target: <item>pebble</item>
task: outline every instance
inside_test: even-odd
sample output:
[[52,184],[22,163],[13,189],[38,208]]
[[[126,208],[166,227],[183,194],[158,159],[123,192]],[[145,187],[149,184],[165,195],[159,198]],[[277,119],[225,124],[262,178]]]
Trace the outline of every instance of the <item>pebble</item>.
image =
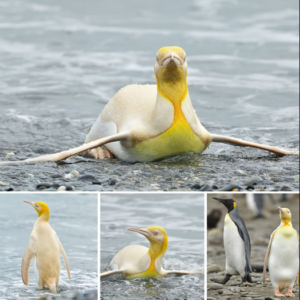
[[191,186],[191,189],[194,190],[200,190],[201,189],[201,185],[199,184],[195,184]]
[[218,265],[214,264],[212,265],[211,265],[207,267],[207,273],[216,273],[222,271],[222,270]]
[[260,176],[255,175],[253,176],[252,176],[248,178],[245,179],[243,183],[245,185],[250,186],[254,184],[258,184],[257,183],[263,180]]
[[7,153],[5,157],[8,157],[6,158],[13,156],[15,156],[15,153],[14,152],[10,152],[8,153]]
[[117,182],[117,180],[115,179],[109,178],[108,181],[108,185],[115,185]]
[[222,289],[223,287],[223,285],[222,284],[214,283],[209,283],[207,284],[207,288],[208,290],[212,289],[210,290],[215,290]]
[[281,189],[281,191],[293,191],[293,189],[291,187],[287,186],[283,186]]
[[242,190],[242,188],[236,184],[232,183],[229,184],[220,189],[220,191],[238,191]]
[[65,191],[66,190],[66,186],[61,186],[57,188],[57,191]]
[[45,182],[43,183],[41,183],[37,184],[36,188],[39,190],[43,190],[51,187],[53,185],[51,183]]
[[210,185],[206,184],[202,186],[200,190],[201,191],[213,191],[213,187]]
[[78,178],[79,181],[90,182],[97,181],[97,179],[92,175],[86,174],[88,175],[83,175],[79,177]]
[[72,170],[74,171],[69,172],[71,173],[65,174],[64,178],[67,179],[73,179],[79,177],[79,172],[76,170]]

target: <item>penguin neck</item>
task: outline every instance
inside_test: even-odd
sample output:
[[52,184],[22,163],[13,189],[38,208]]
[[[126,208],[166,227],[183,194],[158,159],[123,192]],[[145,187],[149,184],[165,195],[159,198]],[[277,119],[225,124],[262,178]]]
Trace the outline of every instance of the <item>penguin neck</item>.
[[281,226],[289,226],[293,227],[291,220],[289,221],[287,221],[281,220]]
[[154,242],[150,242],[150,247],[147,254],[150,258],[150,265],[148,269],[148,271],[154,271],[154,270],[158,271],[161,269],[162,263],[163,258],[168,246],[168,241],[166,235],[163,242],[164,243]]
[[40,222],[38,223],[43,222],[48,222],[50,218],[50,213],[45,213],[40,216],[38,218],[36,222]]
[[181,106],[181,104],[187,96],[188,94],[188,87],[187,83],[186,78],[182,78],[181,80],[159,80],[156,76],[157,84],[157,92],[165,99],[171,102],[174,106],[174,107]]
[[186,118],[182,110],[182,104],[189,99],[189,93],[187,84],[186,80],[178,82],[164,82],[157,80],[157,95],[156,102],[154,110],[154,115],[151,117],[156,124],[158,120],[164,120],[164,122],[170,118],[171,118],[172,122],[171,124],[175,125],[179,125],[183,126],[188,125]]

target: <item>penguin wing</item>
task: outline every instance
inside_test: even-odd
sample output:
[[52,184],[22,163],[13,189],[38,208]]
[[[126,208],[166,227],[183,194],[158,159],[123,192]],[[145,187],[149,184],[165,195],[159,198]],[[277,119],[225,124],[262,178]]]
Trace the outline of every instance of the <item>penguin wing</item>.
[[86,151],[90,149],[96,148],[107,143],[118,141],[125,140],[130,137],[130,133],[128,132],[122,132],[114,135],[99,139],[93,141],[74,148],[57,153],[40,156],[35,158],[31,158],[19,161],[6,161],[0,162],[0,165],[12,164],[16,164],[30,162],[41,162],[50,161],[55,162],[63,160],[69,157]]
[[63,257],[66,267],[68,275],[69,281],[71,277],[70,276],[70,270],[67,256],[65,251],[57,235],[56,236],[57,242],[59,246],[59,250],[61,254]]
[[107,271],[107,272],[100,273],[100,278],[103,277],[108,276],[114,274],[121,274],[125,271],[124,269],[120,269],[120,270]]
[[245,271],[249,273],[253,272],[252,271],[251,262],[250,264],[251,248],[250,238],[245,224],[243,220],[238,213],[238,212],[239,211],[235,210],[230,213],[230,217],[237,227],[240,236],[244,242],[245,247],[246,265]]
[[287,150],[276,147],[272,147],[272,146],[255,143],[235,138],[224,136],[213,134],[211,134],[212,140],[211,139],[212,142],[225,143],[230,144],[235,146],[252,147],[269,151],[279,155],[299,155],[299,150]]
[[202,272],[200,271],[180,271],[172,270],[170,271],[166,271],[167,275],[171,274],[182,275],[187,275],[198,274],[202,274]]
[[31,236],[30,235],[30,240],[27,248],[23,256],[22,261],[21,270],[21,274],[23,282],[25,285],[29,285],[29,270],[32,258],[35,256],[36,252],[36,243],[35,239]]
[[273,240],[274,237],[276,233],[283,225],[281,224],[271,235],[269,243],[265,257],[264,262],[263,277],[263,281],[264,285],[266,281],[266,271],[268,263],[269,255],[270,253]]

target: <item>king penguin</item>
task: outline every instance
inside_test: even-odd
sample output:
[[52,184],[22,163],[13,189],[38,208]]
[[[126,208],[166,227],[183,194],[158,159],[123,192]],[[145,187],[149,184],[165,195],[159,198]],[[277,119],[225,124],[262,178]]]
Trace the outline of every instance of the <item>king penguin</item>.
[[224,243],[226,259],[226,274],[223,280],[211,279],[213,281],[217,283],[224,284],[228,282],[232,275],[241,275],[242,279],[242,283],[247,282],[253,283],[252,282],[251,276],[252,270],[250,262],[251,250],[250,238],[246,227],[242,218],[240,217],[238,208],[236,202],[232,199],[228,199],[212,198],[224,204],[228,211],[225,217],[224,228]]
[[29,286],[29,270],[32,259],[33,261],[34,272],[39,289],[48,288],[53,292],[57,293],[56,288],[58,284],[60,272],[60,253],[62,254],[68,274],[69,281],[70,279],[70,272],[69,265],[66,253],[62,245],[55,232],[51,227],[49,223],[50,211],[46,203],[40,202],[23,201],[34,207],[38,214],[38,218],[35,223],[31,233],[29,243],[22,260],[21,273],[24,284]]
[[[264,261],[263,282],[264,284],[266,281],[266,274],[267,264],[269,268],[270,279],[275,290],[275,297],[295,297],[292,290],[298,274],[298,278],[297,282],[299,285],[299,234],[293,227],[291,220],[292,220],[292,215],[289,209],[279,207],[281,223],[277,229],[272,233]],[[285,296],[283,293],[286,288]]]
[[[185,50],[177,46],[167,46],[158,50],[154,64],[154,72],[156,80],[156,85],[129,85],[122,88],[111,98],[92,127],[87,134],[84,145],[61,152],[28,159],[17,162],[59,161],[79,153],[84,152],[98,159],[115,157],[127,162],[148,162],[179,154],[190,152],[202,153],[209,146],[211,142],[226,143],[239,146],[252,147],[270,151],[280,155],[299,154],[299,151],[290,151],[271,146],[254,143],[234,138],[209,133],[200,122],[193,107],[190,97],[187,82],[187,71],[188,67]],[[0,162],[0,164],[17,163],[13,162]]]
[[106,276],[113,274],[121,274],[124,279],[144,278],[155,277],[164,277],[170,274],[186,275],[191,274],[201,274],[201,271],[174,271],[176,270],[169,271],[162,269],[162,262],[168,246],[168,239],[167,234],[164,228],[156,226],[152,226],[147,228],[142,228],[130,227],[126,229],[129,231],[136,232],[146,237],[150,243],[150,248],[139,245],[131,245],[127,246],[121,250],[115,255],[110,263],[110,267],[112,271],[105,272],[100,274],[100,278]]

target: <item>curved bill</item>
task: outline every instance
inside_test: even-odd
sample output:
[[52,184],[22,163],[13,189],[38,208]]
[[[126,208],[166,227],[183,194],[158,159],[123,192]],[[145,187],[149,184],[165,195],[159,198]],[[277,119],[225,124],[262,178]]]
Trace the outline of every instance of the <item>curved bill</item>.
[[126,228],[127,231],[130,231],[139,233],[145,236],[150,236],[150,234],[147,229],[138,228],[132,227]]
[[26,201],[24,199],[23,203],[24,202],[34,207],[34,202]]

